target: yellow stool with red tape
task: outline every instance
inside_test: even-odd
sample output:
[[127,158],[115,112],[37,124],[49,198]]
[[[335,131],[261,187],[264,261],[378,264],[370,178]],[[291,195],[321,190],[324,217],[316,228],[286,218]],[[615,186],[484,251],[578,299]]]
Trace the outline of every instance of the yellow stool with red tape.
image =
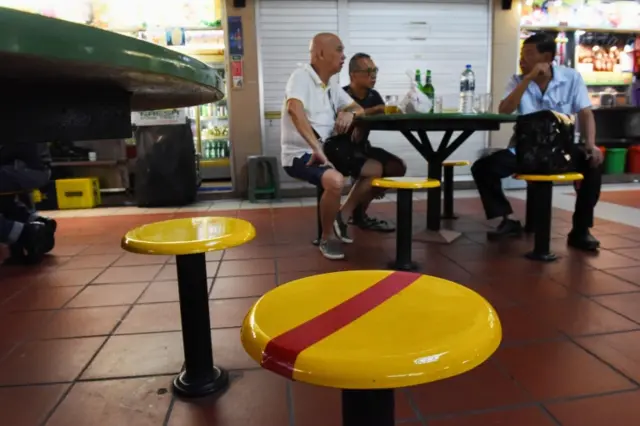
[[343,426],[393,426],[395,421],[394,389],[423,384],[459,375],[476,367],[489,358],[498,347],[502,336],[500,321],[493,307],[482,297],[466,287],[440,278],[413,273],[369,270],[365,271],[344,271],[313,276],[293,281],[268,292],[257,301],[246,316],[241,331],[242,344],[249,355],[264,368],[292,380],[342,390],[342,412]]

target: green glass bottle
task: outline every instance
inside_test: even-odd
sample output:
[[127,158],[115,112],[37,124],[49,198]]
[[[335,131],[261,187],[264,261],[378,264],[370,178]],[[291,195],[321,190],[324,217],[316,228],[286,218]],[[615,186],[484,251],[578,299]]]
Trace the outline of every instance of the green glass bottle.
[[435,89],[432,83],[432,81],[431,70],[426,70],[425,84],[423,87],[423,93],[430,99],[431,103],[431,108],[430,112],[432,113],[434,112],[435,94]]
[[417,85],[418,89],[422,91],[422,87],[421,77],[421,73],[419,69],[416,69],[415,74],[415,81]]

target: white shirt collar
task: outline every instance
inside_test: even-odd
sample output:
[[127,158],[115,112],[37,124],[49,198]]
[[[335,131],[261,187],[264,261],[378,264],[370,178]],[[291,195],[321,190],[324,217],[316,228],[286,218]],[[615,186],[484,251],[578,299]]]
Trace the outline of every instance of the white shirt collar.
[[303,66],[311,76],[315,84],[324,88],[328,87],[328,85],[325,85],[320,78],[314,69],[311,65],[312,64],[306,64]]

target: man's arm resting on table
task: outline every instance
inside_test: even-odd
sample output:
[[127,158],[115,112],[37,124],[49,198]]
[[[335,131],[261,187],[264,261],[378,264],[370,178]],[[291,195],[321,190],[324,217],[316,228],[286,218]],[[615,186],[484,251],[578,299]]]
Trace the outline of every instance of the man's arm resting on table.
[[584,137],[586,149],[591,150],[596,149],[595,141],[596,137],[596,126],[594,116],[590,106],[586,108],[584,108],[578,112],[578,119],[580,127],[580,132]]
[[507,87],[506,92],[507,94],[504,99],[500,102],[498,110],[499,114],[511,114],[516,111],[525,92],[531,80],[528,75],[522,77],[522,80],[518,82],[515,76],[512,79]]
[[342,112],[349,112],[354,114],[354,117],[362,116],[366,116],[366,111],[358,104],[355,102],[352,103],[344,107],[339,111]]
[[321,151],[320,144],[308,119],[305,112],[303,104],[299,99],[287,99],[287,110],[296,129],[314,151]]
[[366,116],[384,114],[384,110],[385,106],[384,104],[380,105],[364,109],[364,113]]

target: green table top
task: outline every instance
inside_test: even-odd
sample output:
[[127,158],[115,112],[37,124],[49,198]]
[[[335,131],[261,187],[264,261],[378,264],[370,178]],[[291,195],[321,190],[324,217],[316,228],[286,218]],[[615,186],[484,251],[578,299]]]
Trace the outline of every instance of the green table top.
[[0,7],[0,80],[7,84],[76,84],[81,85],[102,84],[114,84],[133,93],[131,110],[146,110],[183,107],[218,101],[223,98],[223,82],[211,67],[193,58],[145,41],[88,26]]
[[371,130],[411,132],[412,131],[422,132],[435,131],[464,131],[468,132],[483,131],[494,131],[499,129],[502,123],[516,122],[517,115],[499,114],[463,114],[455,112],[451,113],[444,113],[429,113],[395,114],[386,115],[382,114],[359,118],[355,121]]
[[506,114],[496,114],[492,113],[478,114],[446,113],[413,113],[411,114],[394,114],[384,115],[382,114],[363,117],[356,119],[359,121],[369,122],[390,121],[404,121],[415,120],[432,121],[453,120],[476,121],[511,122],[515,122],[517,117],[516,115]]

